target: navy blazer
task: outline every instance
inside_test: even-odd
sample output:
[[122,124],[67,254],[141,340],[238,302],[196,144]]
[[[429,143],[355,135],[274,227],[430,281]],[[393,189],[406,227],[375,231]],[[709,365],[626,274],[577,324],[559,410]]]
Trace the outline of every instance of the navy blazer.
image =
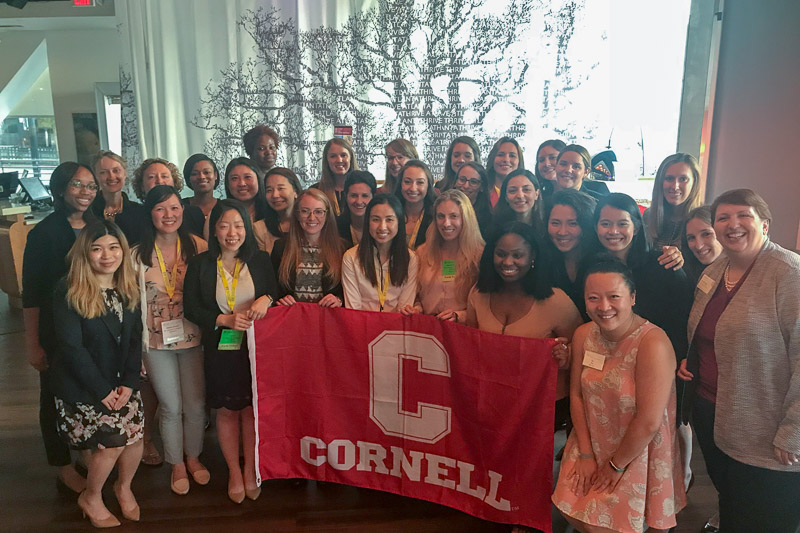
[[22,296],[24,308],[39,308],[39,343],[50,358],[56,343],[53,321],[53,294],[56,284],[68,272],[67,255],[76,238],[75,232],[68,222],[66,210],[56,210],[35,225],[28,235],[24,252],[22,278],[23,291]]
[[101,401],[113,390],[120,386],[138,389],[141,366],[141,351],[142,325],[139,307],[134,310],[124,307],[122,323],[118,320],[117,315],[111,310],[96,318],[84,318],[70,307],[66,299],[66,279],[61,279],[54,294],[53,306],[56,346],[49,372],[54,395],[70,403],[80,402],[87,403],[107,412]]
[[[188,264],[184,284],[184,313],[186,318],[200,327],[203,334],[203,345],[206,350],[215,350],[217,341],[216,334],[217,327],[216,323],[217,317],[222,313],[216,301],[217,271],[217,258],[207,251],[193,257]],[[267,293],[275,300],[278,294],[276,279],[269,253],[258,250],[246,262],[253,281],[256,299]]]

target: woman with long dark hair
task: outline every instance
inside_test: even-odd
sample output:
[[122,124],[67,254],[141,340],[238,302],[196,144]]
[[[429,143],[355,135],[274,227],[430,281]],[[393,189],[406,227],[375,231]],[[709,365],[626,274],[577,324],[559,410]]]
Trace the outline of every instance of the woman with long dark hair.
[[323,150],[321,178],[319,182],[310,187],[322,190],[328,197],[333,207],[335,216],[339,216],[345,202],[344,193],[344,184],[347,174],[352,170],[358,170],[355,153],[350,143],[341,138],[332,138],[326,144]]
[[264,190],[267,206],[264,212],[264,223],[271,236],[277,239],[284,237],[288,234],[291,223],[294,206],[303,189],[295,173],[290,168],[276,167],[270,170],[264,181],[265,185]]
[[[275,242],[279,237],[271,233],[267,228],[265,219],[269,208],[264,195],[260,193],[259,184],[259,168],[254,161],[244,157],[239,157],[230,161],[225,169],[224,183],[227,198],[236,200],[242,203],[247,211],[251,226],[258,248],[263,251],[270,252]],[[213,227],[207,224],[204,233],[206,240],[210,242]]]
[[486,166],[491,188],[489,192],[491,207],[494,209],[500,197],[500,190],[503,182],[512,171],[525,168],[524,159],[521,147],[515,139],[506,136],[497,140],[488,155]]
[[147,373],[161,407],[160,424],[166,462],[172,465],[170,483],[173,492],[184,496],[189,490],[189,473],[200,486],[207,484],[211,476],[199,460],[203,445],[205,418],[203,359],[200,329],[184,317],[184,281],[188,262],[196,255],[207,250],[206,241],[189,233],[182,224],[184,208],[177,190],[164,184],[150,189],[145,199],[145,208],[151,215],[150,223],[143,233],[141,242],[133,250],[134,266],[138,274],[143,328],[143,356]]
[[26,347],[28,362],[39,372],[40,394],[39,421],[48,463],[58,468],[58,486],[79,494],[86,486],[86,481],[73,467],[69,448],[59,437],[57,431],[57,419],[50,378],[49,366],[56,348],[53,314],[53,292],[56,284],[68,271],[66,260],[69,250],[84,227],[96,218],[91,209],[92,204],[99,189],[99,182],[90,168],[76,162],[65,162],[56,167],[51,176],[50,188],[55,210],[32,228],[28,235],[23,260],[22,282],[23,313]]
[[403,168],[401,172],[401,178],[396,187],[394,194],[401,202],[405,216],[404,226],[408,246],[413,250],[425,242],[427,230],[433,219],[432,205],[435,199],[433,176],[429,168],[424,162],[417,160],[410,160]]
[[543,142],[538,148],[536,154],[535,176],[541,182],[543,197],[547,199],[553,194],[557,177],[557,161],[560,151],[566,147],[566,143],[558,139],[551,139]]
[[345,182],[344,192],[346,199],[345,207],[341,214],[336,220],[339,235],[343,240],[347,248],[358,245],[364,233],[366,207],[375,195],[377,190],[376,180],[369,171],[353,171],[348,176]]
[[543,233],[543,201],[541,197],[541,185],[534,175],[530,171],[523,169],[517,169],[508,174],[501,187],[499,199],[495,206],[494,225],[501,226],[513,220],[527,224],[533,228],[537,236],[541,237]]
[[385,312],[398,312],[407,305],[413,305],[417,287],[418,260],[415,254],[406,244],[403,207],[396,195],[378,194],[370,202],[365,212],[366,232],[358,245],[348,250],[344,255],[342,263],[342,279],[346,308]]

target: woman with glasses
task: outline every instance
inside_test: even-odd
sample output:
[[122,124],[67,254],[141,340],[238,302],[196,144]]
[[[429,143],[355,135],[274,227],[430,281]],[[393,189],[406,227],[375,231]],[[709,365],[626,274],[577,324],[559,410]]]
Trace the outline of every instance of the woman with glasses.
[[59,438],[57,430],[57,417],[48,369],[56,347],[53,317],[53,294],[56,284],[67,272],[66,256],[87,222],[95,219],[90,208],[98,192],[99,184],[94,174],[90,168],[75,162],[66,162],[59,165],[52,173],[50,184],[55,210],[35,226],[29,233],[24,253],[22,278],[23,290],[23,313],[28,361],[40,374],[40,402],[39,421],[48,463],[59,469],[57,479],[58,487],[78,494],[86,488],[86,480],[73,467],[69,447]]
[[484,239],[488,238],[489,229],[492,223],[492,210],[489,198],[489,193],[490,187],[488,174],[484,167],[478,162],[466,162],[458,169],[455,182],[455,189],[459,190],[465,194],[469,199],[475,212],[479,228]]
[[279,291],[277,304],[290,306],[298,302],[316,303],[323,307],[341,307],[343,303],[343,295],[341,282],[341,268],[344,245],[338,234],[335,220],[329,199],[323,192],[317,189],[308,189],[301,194],[297,202],[297,206],[291,220],[288,237],[277,241],[271,257],[278,279]]

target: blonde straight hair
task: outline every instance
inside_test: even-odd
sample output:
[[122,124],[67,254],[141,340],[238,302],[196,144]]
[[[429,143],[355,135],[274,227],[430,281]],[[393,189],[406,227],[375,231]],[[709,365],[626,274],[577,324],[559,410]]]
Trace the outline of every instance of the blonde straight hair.
[[127,240],[117,225],[112,222],[104,220],[96,220],[86,226],[82,231],[68,254],[70,265],[68,277],[67,303],[83,318],[96,318],[106,313],[106,307],[100,285],[90,263],[89,255],[93,242],[106,235],[111,235],[119,241],[122,253],[122,262],[113,277],[114,288],[120,293],[127,308],[133,311],[138,305],[140,295]]
[[336,222],[331,203],[327,195],[319,189],[310,188],[301,193],[297,198],[290,221],[290,228],[279,270],[279,281],[283,286],[288,287],[291,273],[297,269],[303,242],[305,238],[304,231],[300,223],[300,216],[299,202],[305,196],[309,196],[323,203],[326,209],[325,222],[321,232],[319,245],[322,259],[325,269],[325,276],[333,285],[337,285],[341,279],[341,270],[342,258],[345,250],[341,238],[338,233]]
[[462,215],[462,228],[458,238],[458,266],[455,283],[460,290],[469,290],[475,283],[477,279],[480,260],[485,243],[481,235],[474,209],[468,197],[462,192],[456,189],[450,189],[441,193],[433,205],[434,220],[427,229],[425,244],[417,252],[420,267],[418,276],[420,281],[420,286],[425,286],[431,283],[441,273],[442,257],[441,251],[444,241],[437,227],[436,220],[436,212],[439,205],[446,201],[451,201],[459,207]]

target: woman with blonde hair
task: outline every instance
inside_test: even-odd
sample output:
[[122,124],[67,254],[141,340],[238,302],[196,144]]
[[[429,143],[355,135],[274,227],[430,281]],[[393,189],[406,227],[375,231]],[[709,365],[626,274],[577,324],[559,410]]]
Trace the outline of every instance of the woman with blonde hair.
[[349,142],[340,138],[332,138],[326,144],[323,150],[321,180],[310,187],[322,190],[327,195],[332,205],[335,216],[339,216],[346,201],[344,194],[344,183],[348,173],[352,170],[358,170],[355,153]]
[[90,451],[86,489],[78,499],[78,505],[95,527],[113,527],[121,524],[106,507],[102,498],[102,488],[113,468],[117,466],[118,478],[114,485],[114,491],[124,517],[133,521],[139,521],[139,507],[131,490],[131,483],[140,461],[143,447],[143,415],[141,397],[137,390],[141,365],[141,323],[138,310],[139,292],[126,238],[118,226],[109,221],[95,221],[84,228],[69,253],[70,268],[67,277],[56,287],[53,311],[57,346],[51,366],[51,382],[54,390],[59,432],[72,448]]
[[434,203],[434,223],[429,226],[425,243],[416,250],[419,263],[417,303],[413,306],[407,306],[400,311],[406,314],[421,313],[433,315],[440,319],[464,323],[466,318],[467,296],[477,280],[480,258],[483,251],[484,243],[471,202],[465,194],[455,189],[450,189],[442,193]]
[[146,216],[143,206],[139,203],[130,199],[124,190],[127,178],[127,161],[122,157],[111,151],[102,150],[93,157],[90,166],[98,180],[100,189],[93,202],[91,208],[96,217],[111,221],[118,225],[123,232],[131,245],[137,244],[144,226],[140,223]]
[[298,302],[316,303],[323,307],[341,307],[343,303],[343,295],[341,283],[341,270],[344,245],[337,231],[336,222],[328,197],[321,191],[316,189],[308,189],[299,196],[291,221],[288,237],[277,241],[273,249],[271,259],[278,278],[279,293],[277,304],[290,306]]
[[404,165],[410,160],[419,159],[419,156],[415,146],[409,141],[405,139],[399,138],[387,144],[385,148],[385,153],[387,161],[385,179],[384,183],[377,191],[377,193],[392,193],[397,182],[400,178],[400,173]]

